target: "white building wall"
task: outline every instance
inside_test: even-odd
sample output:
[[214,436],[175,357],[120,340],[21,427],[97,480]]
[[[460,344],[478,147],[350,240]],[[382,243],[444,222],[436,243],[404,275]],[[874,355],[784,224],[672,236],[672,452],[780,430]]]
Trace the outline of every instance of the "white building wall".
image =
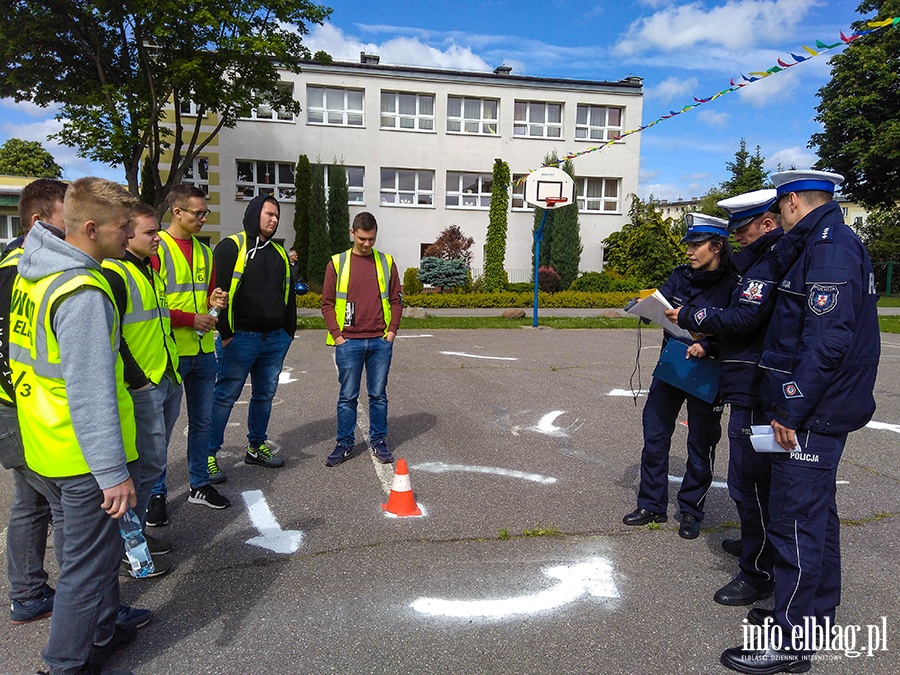
[[[599,141],[574,140],[577,104],[623,106],[622,130],[637,128],[641,125],[642,97],[639,80],[609,83],[512,77],[507,75],[445,71],[354,64],[307,65],[301,74],[282,73],[283,80],[294,83],[294,96],[304,108],[294,121],[242,120],[232,129],[223,129],[218,139],[221,203],[221,237],[239,231],[246,201],[235,199],[236,159],[295,163],[301,153],[312,161],[330,164],[337,160],[348,166],[365,167],[364,203],[351,204],[350,217],[363,210],[373,212],[379,224],[378,247],[392,254],[401,269],[419,264],[421,244],[433,242],[445,227],[454,224],[474,239],[472,268],[482,269],[489,208],[445,208],[446,171],[491,173],[495,157],[507,161],[512,174],[525,174],[541,165],[544,155],[555,150],[560,156],[599,145]],[[617,211],[599,213],[581,212],[582,270],[602,269],[602,240],[626,224],[630,193],[637,193],[641,134],[633,134],[611,145],[573,160],[577,176],[619,178]],[[357,127],[308,124],[307,85],[364,90],[364,127]],[[380,128],[382,90],[434,94],[434,131],[405,131]],[[434,170],[434,203],[430,206],[381,205],[380,200],[380,174],[382,168]],[[447,133],[447,95],[499,99],[499,132],[496,136]],[[513,136],[515,100],[543,101],[563,104],[562,138],[540,139]],[[531,269],[532,209],[514,209],[510,211],[505,265],[506,269]],[[279,236],[292,243],[293,202],[283,202]]]

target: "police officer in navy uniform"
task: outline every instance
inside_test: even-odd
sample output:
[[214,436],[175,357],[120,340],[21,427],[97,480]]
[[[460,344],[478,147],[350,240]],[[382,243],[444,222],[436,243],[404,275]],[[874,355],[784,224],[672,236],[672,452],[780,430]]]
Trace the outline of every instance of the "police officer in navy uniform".
[[874,275],[869,256],[857,235],[843,221],[839,205],[833,199],[834,188],[844,180],[841,175],[819,171],[787,171],[772,175],[785,234],[802,241],[802,250],[781,281],[759,364],[761,371],[760,400],[766,403],[776,441],[787,452],[772,454],[768,533],[775,549],[775,612],[753,608],[747,621],[779,631],[784,647],[780,650],[736,647],[725,651],[720,660],[726,667],[745,673],[805,672],[811,665],[813,628],[830,631],[841,591],[839,525],[835,498],[837,469],[848,433],[867,424],[876,408],[873,393],[880,351]]
[[[689,540],[699,536],[706,494],[711,484],[715,448],[721,436],[720,422],[722,407],[713,405],[654,377],[651,384],[643,414],[644,443],[641,460],[641,477],[636,510],[623,517],[623,524],[634,526],[667,521],[669,450],[677,416],[686,401],[688,410],[687,467],[677,498],[681,515],[680,536]],[[726,307],[736,281],[732,266],[726,221],[699,213],[686,214],[687,233],[681,242],[687,243],[689,263],[677,267],[658,291],[674,306],[700,303]],[[688,353],[691,357],[702,358],[716,349],[715,339],[704,338],[689,345]],[[672,337],[665,335],[662,347]]]
[[774,251],[784,234],[777,215],[768,210],[776,200],[776,189],[763,189],[721,200],[717,204],[729,213],[729,229],[742,248],[734,257],[735,269],[741,276],[727,307],[722,308],[700,304],[691,304],[665,312],[668,317],[682,327],[697,333],[711,333],[721,336],[719,351],[721,364],[719,390],[721,401],[730,405],[728,432],[730,454],[728,474],[728,491],[736,503],[741,525],[741,539],[735,542],[739,548],[739,574],[714,594],[714,601],[726,605],[748,605],[771,595],[774,584],[774,551],[767,537],[770,466],[768,455],[755,452],[750,442],[751,425],[763,425],[768,423],[758,397],[757,366],[778,283],[786,270],[786,264]]

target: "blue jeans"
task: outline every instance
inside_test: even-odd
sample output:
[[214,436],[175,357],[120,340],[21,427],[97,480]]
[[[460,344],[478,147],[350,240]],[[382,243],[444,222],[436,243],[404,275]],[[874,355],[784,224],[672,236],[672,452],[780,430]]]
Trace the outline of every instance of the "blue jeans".
[[[179,356],[179,372],[181,376],[188,418],[187,457],[191,488],[198,488],[210,483],[207,465],[207,453],[213,392],[215,384],[216,362],[216,354],[212,353],[198,353],[194,356]],[[152,490],[152,495],[167,495],[165,469]]]
[[221,336],[217,337],[216,346],[219,361],[212,407],[212,420],[209,437],[208,455],[213,457],[223,444],[225,429],[234,404],[240,396],[248,375],[251,380],[251,396],[248,408],[248,442],[251,447],[258,447],[267,440],[267,429],[271,413],[272,403],[277,387],[285,356],[293,339],[282,329],[266,333],[260,332],[237,331],[227,345],[223,346]]
[[173,376],[166,374],[157,385],[150,384],[146,389],[129,391],[134,403],[136,430],[136,444],[139,456],[140,480],[136,486],[137,504],[134,511],[144,525],[147,507],[152,491],[165,471],[167,463],[167,450],[173,429],[179,415],[182,395],[182,386],[175,383]]
[[355,443],[355,432],[358,399],[363,368],[365,365],[369,405],[370,427],[369,431],[370,443],[375,443],[386,439],[388,431],[387,419],[388,403],[386,388],[392,355],[393,343],[381,337],[376,338],[350,339],[335,347],[335,359],[340,387],[337,409],[337,443],[351,448]]

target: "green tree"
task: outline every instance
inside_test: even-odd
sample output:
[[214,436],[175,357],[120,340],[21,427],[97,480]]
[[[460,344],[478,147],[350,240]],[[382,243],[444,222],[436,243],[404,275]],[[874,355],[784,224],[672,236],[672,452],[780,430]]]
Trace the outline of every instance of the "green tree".
[[424,284],[440,287],[442,291],[447,288],[463,287],[469,282],[468,267],[463,259],[444,259],[436,257],[423,257],[420,263],[418,275],[419,281]]
[[343,252],[350,247],[349,234],[350,223],[349,208],[349,192],[345,167],[341,164],[335,163],[329,169],[328,202],[328,225],[330,237],[332,254]]
[[458,225],[450,225],[441,232],[437,240],[424,251],[423,257],[429,257],[447,260],[462,260],[467,270],[471,263],[472,256],[471,247],[475,241],[472,237],[466,237]]
[[328,221],[325,195],[324,166],[316,164],[312,168],[312,195],[309,207],[309,233],[308,274],[307,281],[314,290],[321,290],[324,281],[325,271],[331,255],[331,243],[328,230]]
[[295,169],[295,210],[293,226],[295,234],[293,247],[298,255],[298,272],[301,279],[308,279],[308,269],[310,236],[309,213],[312,196],[312,169],[308,157],[300,154]]
[[[846,178],[840,189],[845,196],[870,208],[895,205],[900,198],[900,81],[900,29],[887,27],[851,43],[843,52],[831,57],[831,80],[817,92],[820,100],[815,118],[824,129],[811,137],[809,148],[815,148],[819,158],[815,168],[838,172]],[[861,14],[877,11],[876,20],[900,16],[900,0],[864,0],[856,10]],[[865,29],[865,21],[854,24],[857,29]]]
[[745,139],[741,138],[739,148],[735,155],[735,161],[726,163],[726,168],[732,173],[731,178],[721,183],[720,188],[729,197],[772,186],[769,180],[769,172],[764,169],[765,158],[761,154],[761,148],[757,145],[753,156],[747,151]]
[[484,271],[484,284],[483,288],[485,292],[499,292],[505,290],[508,279],[504,269],[507,235],[510,180],[510,172],[508,164],[501,159],[495,159],[492,175],[492,192],[486,240]]
[[62,175],[62,169],[56,162],[53,156],[39,142],[22,140],[17,138],[10,138],[0,148],[0,174],[42,178],[60,179]]
[[142,165],[141,175],[140,198],[143,203],[153,206],[156,206],[155,184],[152,178],[152,170],[148,159],[146,157]]
[[[561,280],[560,288],[565,291],[577,277],[582,249],[580,237],[580,225],[578,219],[577,203],[548,211],[541,245],[539,266],[551,266],[560,274]],[[544,157],[544,166],[559,166],[575,180],[574,164],[569,159],[560,164],[556,150]],[[540,226],[543,216],[544,209],[537,207],[534,210],[533,230],[536,231]],[[534,253],[534,242],[532,248],[532,258]],[[532,275],[534,270],[532,265]]]
[[[262,103],[295,114],[301,110],[291,91],[279,86],[279,67],[295,73],[311,54],[302,41],[309,23],[322,24],[332,10],[305,0],[246,0],[237,4],[210,0],[17,0],[4,4],[0,33],[0,96],[31,101],[39,105],[58,104],[62,130],[54,137],[78,150],[78,155],[103,163],[123,166],[130,191],[138,196],[141,161],[145,155],[150,159],[150,181],[159,206],[216,135]],[[191,103],[198,114],[186,117],[181,109]],[[168,173],[162,180],[159,166],[165,154]]]
[[629,222],[619,231],[612,234],[604,240],[605,250],[604,256],[607,266],[619,274],[639,281],[647,287],[659,287],[668,277],[675,266],[686,261],[683,247],[680,243],[681,233],[677,224],[673,223],[671,218],[665,218],[657,204],[651,199],[644,203],[637,195],[631,195],[632,202],[629,211]]
[[[858,233],[865,244],[872,260],[876,276],[876,285],[878,289],[890,294],[900,287],[900,207],[896,206],[876,207],[868,213],[864,223]],[[886,272],[889,262],[893,262],[892,289],[886,289]]]

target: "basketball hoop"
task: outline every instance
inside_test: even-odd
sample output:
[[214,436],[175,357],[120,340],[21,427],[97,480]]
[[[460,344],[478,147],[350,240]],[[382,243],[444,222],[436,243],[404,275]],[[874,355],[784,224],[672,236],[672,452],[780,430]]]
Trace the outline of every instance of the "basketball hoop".
[[548,208],[553,208],[558,205],[568,202],[568,198],[564,197],[548,197],[542,200]]

